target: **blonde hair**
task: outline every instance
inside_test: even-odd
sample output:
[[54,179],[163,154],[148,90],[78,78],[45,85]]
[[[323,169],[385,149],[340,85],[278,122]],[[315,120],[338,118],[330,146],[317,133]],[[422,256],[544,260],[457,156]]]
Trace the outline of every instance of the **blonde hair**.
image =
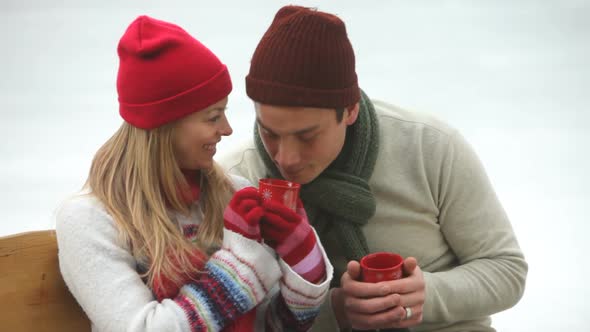
[[152,130],[146,130],[124,123],[117,131],[97,152],[93,160],[85,187],[104,204],[107,211],[113,218],[120,232],[122,242],[128,244],[134,257],[142,264],[149,268],[141,276],[147,279],[148,285],[153,285],[154,276],[165,275],[179,286],[182,275],[194,275],[199,272],[199,267],[190,264],[191,253],[197,248],[205,254],[208,249],[220,246],[223,234],[223,211],[234,191],[230,181],[220,167],[214,163],[211,169],[201,171],[201,192],[200,205],[204,216],[200,225],[196,243],[192,243],[185,238],[180,228],[172,218],[170,212],[174,211],[189,215],[191,206],[183,200],[182,190],[188,190],[189,186],[174,156],[173,139],[174,127],[172,123]]

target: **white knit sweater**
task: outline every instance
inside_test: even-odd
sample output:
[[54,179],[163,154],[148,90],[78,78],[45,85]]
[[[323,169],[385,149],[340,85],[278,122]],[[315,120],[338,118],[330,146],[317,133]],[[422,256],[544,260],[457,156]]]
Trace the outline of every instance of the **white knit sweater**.
[[[257,331],[264,329],[264,317],[272,301],[283,300],[295,318],[304,320],[315,317],[326,295],[333,271],[322,246],[327,276],[325,281],[317,285],[309,283],[294,272],[267,247],[225,229],[222,248],[212,255],[206,266],[209,278],[208,282],[188,284],[182,287],[178,297],[158,302],[137,271],[138,263],[130,253],[129,247],[118,240],[118,231],[112,218],[96,198],[86,195],[69,200],[58,210],[56,221],[56,228],[59,251],[59,262],[62,275],[70,290],[92,322],[92,330],[109,332],[126,331],[193,331],[197,329],[215,331],[222,329],[228,317],[218,311],[224,307],[206,295],[214,294],[223,300],[229,301],[225,308],[233,305],[241,313],[257,307]],[[191,216],[176,215],[180,227],[200,223],[199,205],[193,204]],[[232,177],[237,190],[249,183],[244,178]],[[269,311],[273,325],[280,324],[280,318],[271,316],[275,308]]]

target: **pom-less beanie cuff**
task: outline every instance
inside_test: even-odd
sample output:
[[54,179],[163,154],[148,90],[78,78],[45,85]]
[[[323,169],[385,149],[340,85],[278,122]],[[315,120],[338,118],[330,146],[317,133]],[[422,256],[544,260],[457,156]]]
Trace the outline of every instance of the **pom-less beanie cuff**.
[[129,123],[137,127],[145,129],[155,128],[178,119],[195,112],[204,109],[228,96],[232,89],[231,79],[225,64],[222,70],[209,80],[202,83],[188,90],[167,98],[160,100],[143,104],[132,104],[119,101],[119,106],[120,115]]
[[336,89],[319,89],[283,84],[276,82],[261,80],[248,76],[246,79],[246,91],[248,96],[259,103],[281,106],[292,106],[328,108],[340,108],[347,107],[354,104],[360,100],[360,92],[359,88],[356,84],[348,88]]

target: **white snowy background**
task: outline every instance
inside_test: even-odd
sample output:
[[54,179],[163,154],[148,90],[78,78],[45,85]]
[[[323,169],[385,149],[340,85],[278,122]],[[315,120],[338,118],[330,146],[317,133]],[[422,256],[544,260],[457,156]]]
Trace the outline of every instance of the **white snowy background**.
[[115,87],[117,65],[116,44],[129,23],[138,15],[146,14],[179,24],[213,50],[228,66],[234,81],[228,112],[235,134],[219,143],[218,152],[250,136],[253,119],[253,107],[245,94],[244,80],[253,50],[280,6],[291,3],[312,6],[337,14],[344,20],[357,55],[357,70],[361,87],[371,96],[412,109],[435,114],[460,129],[476,149],[510,217],[530,266],[526,291],[522,300],[513,308],[493,316],[497,331],[588,331],[590,289],[588,285],[590,229],[585,209],[590,205],[590,157],[590,2],[569,0],[423,1],[252,1],[81,1],[1,0],[0,9],[0,236],[53,227],[52,214],[60,201],[82,187],[94,152],[120,126]]

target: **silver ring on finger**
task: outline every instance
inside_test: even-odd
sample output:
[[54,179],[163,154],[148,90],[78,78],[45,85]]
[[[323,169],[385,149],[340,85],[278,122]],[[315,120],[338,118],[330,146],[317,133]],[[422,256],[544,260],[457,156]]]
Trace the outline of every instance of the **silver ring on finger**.
[[409,320],[412,316],[412,311],[410,307],[404,307],[405,311],[406,311],[406,315],[404,319],[407,320]]

